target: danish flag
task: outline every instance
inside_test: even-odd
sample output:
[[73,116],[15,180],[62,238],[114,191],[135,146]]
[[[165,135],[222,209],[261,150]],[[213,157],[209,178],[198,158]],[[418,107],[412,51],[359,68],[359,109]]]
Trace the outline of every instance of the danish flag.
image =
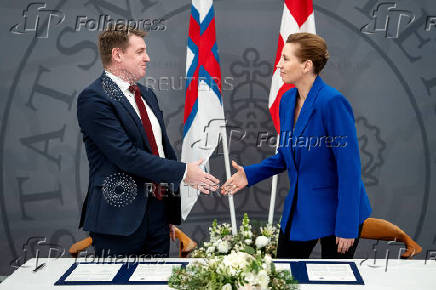
[[289,35],[298,32],[305,32],[316,33],[312,0],[285,0],[281,24],[277,50],[273,73],[268,105],[274,125],[278,133],[280,132],[279,105],[283,94],[295,86],[291,84],[284,84],[280,76],[279,70],[277,69],[277,65],[280,59],[285,42]]

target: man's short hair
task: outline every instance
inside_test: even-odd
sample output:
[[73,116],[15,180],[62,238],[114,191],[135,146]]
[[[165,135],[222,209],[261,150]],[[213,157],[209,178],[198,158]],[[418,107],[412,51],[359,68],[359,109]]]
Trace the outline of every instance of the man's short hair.
[[142,38],[146,36],[146,32],[142,30],[136,29],[135,27],[127,26],[123,24],[119,24],[115,25],[110,25],[99,35],[98,44],[100,56],[102,61],[103,67],[106,67],[111,64],[112,60],[112,48],[120,48],[124,50],[128,47],[129,39],[129,35],[135,35]]

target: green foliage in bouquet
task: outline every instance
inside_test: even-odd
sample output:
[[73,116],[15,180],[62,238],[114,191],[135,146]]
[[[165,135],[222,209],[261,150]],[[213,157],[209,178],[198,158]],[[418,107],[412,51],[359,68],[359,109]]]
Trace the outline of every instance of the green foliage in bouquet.
[[245,213],[238,233],[236,236],[232,236],[231,225],[226,223],[220,224],[218,225],[216,220],[214,220],[211,227],[209,227],[210,240],[208,242],[204,242],[202,246],[194,251],[190,256],[194,258],[202,258],[225,255],[233,251],[238,252],[244,252],[253,255],[259,251],[264,255],[268,254],[273,257],[276,256],[278,236],[278,227],[270,225],[260,226],[259,228],[253,229],[247,214]]
[[278,227],[268,225],[259,227],[253,231],[248,215],[245,213],[238,235],[232,236],[231,225],[224,223],[219,225],[215,219],[209,229],[211,239],[192,253],[191,258],[201,258],[192,261],[184,268],[174,269],[169,281],[169,286],[178,289],[219,289],[223,290],[240,289],[297,289],[298,285],[291,275],[289,271],[277,271],[271,257],[276,255],[278,234]]
[[246,289],[272,289],[276,290],[289,289],[298,289],[298,284],[292,277],[289,271],[277,271],[272,260],[271,256],[258,254],[254,256],[243,252],[234,252],[225,256],[218,256],[208,259],[199,259],[192,262],[185,268],[174,269],[169,281],[168,285],[173,288],[182,290],[201,289],[219,290]]

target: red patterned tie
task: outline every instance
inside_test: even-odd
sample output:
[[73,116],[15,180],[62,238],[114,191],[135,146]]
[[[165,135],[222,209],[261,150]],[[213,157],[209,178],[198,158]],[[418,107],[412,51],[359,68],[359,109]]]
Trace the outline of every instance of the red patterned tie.
[[[159,155],[157,144],[152,130],[152,126],[149,118],[147,112],[146,107],[142,99],[141,94],[139,87],[135,84],[136,85],[130,85],[129,91],[135,95],[135,102],[138,108],[140,113],[140,117],[148,139],[150,145],[152,149],[152,154],[158,156]],[[161,187],[160,185],[154,184],[155,188],[153,193],[157,199],[161,200],[165,188]]]

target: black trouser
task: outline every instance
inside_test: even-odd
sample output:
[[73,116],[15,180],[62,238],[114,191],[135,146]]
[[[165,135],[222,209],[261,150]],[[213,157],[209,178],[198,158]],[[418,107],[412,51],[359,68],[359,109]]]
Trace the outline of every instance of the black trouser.
[[134,233],[128,236],[122,236],[103,234],[90,232],[95,250],[96,257],[121,256],[126,257],[130,256],[134,257],[140,256],[144,258],[163,258],[169,256],[170,242],[168,225],[166,221],[164,202],[152,197],[150,197],[147,203],[147,210],[139,227]]
[[362,230],[363,222],[359,227],[359,236],[355,239],[353,244],[348,250],[348,251],[342,254],[337,252],[336,236],[332,235],[328,236],[318,239],[306,241],[289,241],[289,226],[287,225],[285,233],[280,230],[278,241],[277,258],[300,259],[308,259],[313,249],[318,241],[319,239],[321,242],[321,257],[324,259],[352,259],[359,242],[359,238]]
[[[290,241],[290,227],[292,223],[292,220],[297,202],[298,194],[298,184],[296,187],[295,194],[291,208],[289,220],[287,222],[285,230],[280,229],[278,240],[277,258],[300,259],[308,259],[312,251],[319,239],[317,239],[306,241]],[[359,227],[358,237],[354,241],[353,245],[348,250],[348,251],[342,254],[337,252],[336,236],[332,235],[321,238],[321,255],[323,259],[352,259],[355,251],[358,245],[363,225],[363,222]]]

